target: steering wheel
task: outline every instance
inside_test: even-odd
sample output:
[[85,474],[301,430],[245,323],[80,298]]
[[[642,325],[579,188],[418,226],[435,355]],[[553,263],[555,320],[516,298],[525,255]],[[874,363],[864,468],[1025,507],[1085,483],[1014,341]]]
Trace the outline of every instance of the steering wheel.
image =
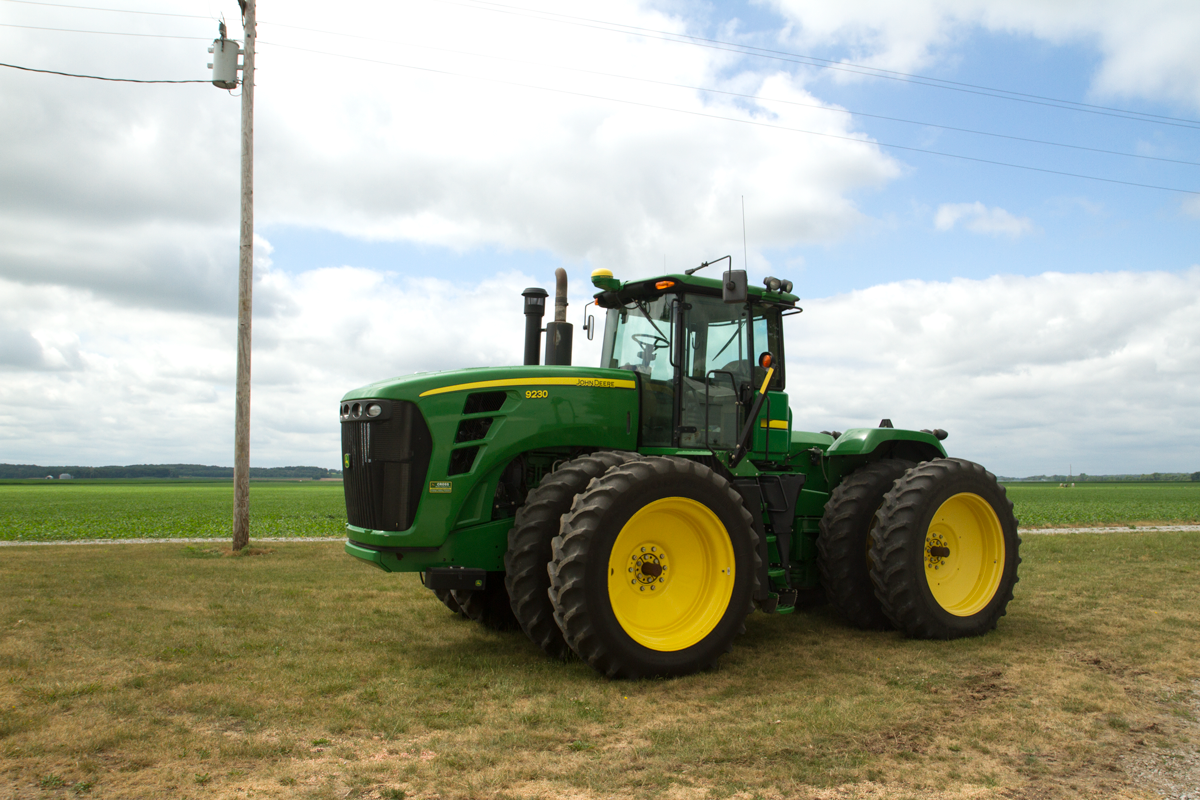
[[744,381],[748,379],[747,362],[744,360],[734,360],[724,365],[721,369],[722,372],[728,372],[733,374],[736,380]]
[[669,346],[670,342],[666,339],[660,336],[653,334],[640,333],[631,335],[632,340],[644,348],[650,347],[655,350],[665,348]]

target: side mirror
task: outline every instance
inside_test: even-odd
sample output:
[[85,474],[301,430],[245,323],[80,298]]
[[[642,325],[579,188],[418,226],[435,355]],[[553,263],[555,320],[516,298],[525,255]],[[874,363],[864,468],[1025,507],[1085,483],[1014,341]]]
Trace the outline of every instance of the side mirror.
[[723,275],[722,283],[723,293],[723,301],[728,304],[738,304],[748,302],[748,291],[747,274],[745,270],[727,270]]
[[594,315],[587,312],[587,308],[585,305],[585,320],[582,329],[586,332],[587,338],[589,341],[593,340],[595,329],[595,322]]

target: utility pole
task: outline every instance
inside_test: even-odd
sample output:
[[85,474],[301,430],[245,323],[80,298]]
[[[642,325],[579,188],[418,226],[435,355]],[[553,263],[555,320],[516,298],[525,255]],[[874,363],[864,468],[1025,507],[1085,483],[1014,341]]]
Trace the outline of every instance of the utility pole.
[[253,109],[255,41],[256,35],[255,0],[238,0],[243,12],[244,40],[241,122],[241,208],[236,391],[235,410],[234,473],[234,500],[232,550],[238,552],[249,544],[249,454],[250,422],[253,253]]

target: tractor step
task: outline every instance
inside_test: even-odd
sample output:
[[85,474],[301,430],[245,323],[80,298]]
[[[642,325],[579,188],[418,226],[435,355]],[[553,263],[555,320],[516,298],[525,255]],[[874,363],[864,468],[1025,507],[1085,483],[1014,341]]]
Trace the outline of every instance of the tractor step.
[[791,614],[796,610],[797,591],[792,589],[769,593],[759,604],[760,610],[768,614]]
[[797,590],[793,589],[782,590],[778,593],[779,603],[775,613],[782,614],[790,614],[795,611],[798,594]]

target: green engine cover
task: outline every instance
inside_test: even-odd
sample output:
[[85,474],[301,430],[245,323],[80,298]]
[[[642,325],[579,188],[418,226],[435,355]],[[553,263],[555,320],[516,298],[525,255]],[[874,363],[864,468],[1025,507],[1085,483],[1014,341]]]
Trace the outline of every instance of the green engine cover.
[[[638,375],[625,370],[562,366],[518,366],[417,374],[371,384],[345,394],[342,407],[370,400],[401,401],[415,405],[431,439],[426,478],[420,483],[420,494],[408,500],[417,507],[409,528],[395,531],[348,525],[349,553],[390,571],[417,571],[440,563],[499,570],[511,518],[493,519],[493,501],[504,472],[515,459],[533,451],[567,458],[573,448],[636,449],[638,422]],[[370,498],[365,502],[384,502],[360,487],[372,468],[369,443],[365,452],[357,453],[346,443],[384,436],[384,429],[361,430],[376,425],[366,416],[349,421],[343,413],[343,453],[348,507],[354,490]]]

